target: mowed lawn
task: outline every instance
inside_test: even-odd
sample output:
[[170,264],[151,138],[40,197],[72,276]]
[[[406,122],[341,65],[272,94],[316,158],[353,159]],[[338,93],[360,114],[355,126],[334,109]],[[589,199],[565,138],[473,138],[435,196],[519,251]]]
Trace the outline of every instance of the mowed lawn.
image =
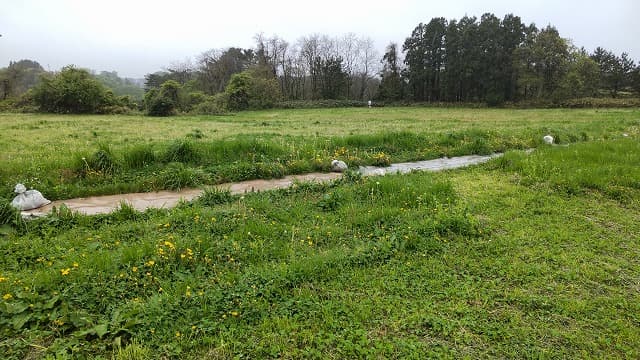
[[[200,200],[170,209],[138,213],[125,206],[111,216],[79,217],[62,209],[46,220],[2,226],[0,243],[0,350],[6,358],[206,359],[231,358],[636,358],[640,357],[640,163],[638,111],[618,110],[452,110],[405,108],[379,109],[389,123],[402,114],[413,119],[395,119],[406,126],[392,131],[469,133],[469,127],[518,139],[518,143],[539,146],[532,154],[517,149],[484,165],[440,173],[417,173],[364,179],[350,173],[343,181],[321,185],[298,184],[291,189],[239,196],[209,190]],[[302,127],[304,114],[313,122],[339,118],[358,136],[384,130],[384,119],[374,120],[370,128],[353,126],[347,118],[364,116],[370,109],[342,110],[287,111],[292,122]],[[198,127],[212,143],[217,133],[203,124],[241,119],[266,134],[272,125],[259,125],[274,111],[242,114],[227,118],[187,119],[138,119],[155,124],[186,122],[185,133]],[[557,134],[564,146],[542,146],[536,137],[548,131]],[[90,120],[126,121],[117,117],[86,117]],[[71,121],[64,117],[45,117],[35,121]],[[286,139],[313,133],[274,135]],[[174,132],[166,141],[186,134]],[[226,136],[243,136],[229,131]]]

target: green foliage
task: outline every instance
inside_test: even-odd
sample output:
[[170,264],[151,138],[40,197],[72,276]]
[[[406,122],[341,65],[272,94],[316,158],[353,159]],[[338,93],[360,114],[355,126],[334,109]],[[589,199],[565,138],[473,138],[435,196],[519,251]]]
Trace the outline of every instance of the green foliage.
[[95,176],[108,175],[112,174],[119,169],[118,161],[112,152],[109,146],[105,144],[101,144],[98,150],[88,157],[83,156],[76,159],[75,169],[77,174],[81,176]]
[[243,72],[232,75],[224,93],[227,107],[233,111],[238,111],[250,109],[263,109],[273,107],[281,97],[279,84],[275,78],[270,74],[257,68],[254,68]]
[[[206,173],[203,184],[212,185],[228,181],[278,177],[316,171],[329,171],[331,160],[338,158],[355,168],[360,165],[385,165],[390,162],[403,162],[475,154],[485,154],[540,146],[544,135],[550,133],[563,144],[619,137],[626,132],[631,139],[637,136],[637,111],[632,109],[584,110],[441,109],[435,108],[388,107],[375,109],[275,110],[212,117],[200,116],[184,116],[172,121],[141,116],[66,116],[10,114],[0,118],[0,131],[7,135],[0,142],[0,183],[9,189],[19,182],[26,183],[42,192],[50,200],[132,192],[145,192],[163,189],[159,173],[168,162],[181,162]],[[617,104],[633,104],[632,99],[616,99]],[[592,105],[600,106],[601,99],[589,99]],[[53,148],[56,152],[42,152],[42,148]],[[103,151],[95,155],[101,148],[95,141],[103,144]],[[390,126],[402,131],[388,132]],[[566,106],[583,106],[576,102]]]
[[152,116],[169,116],[176,115],[178,109],[188,106],[188,104],[181,103],[181,94],[184,90],[181,84],[173,80],[168,80],[161,84],[160,89],[150,89],[145,95],[145,103],[147,111],[147,115]]
[[107,107],[115,105],[113,94],[108,92],[105,87],[92,76],[88,71],[70,66],[66,66],[58,73],[52,76],[43,76],[39,85],[33,88],[33,99],[40,111],[56,113],[74,113],[78,114],[87,113],[104,113]]
[[125,150],[123,156],[124,164],[130,169],[140,169],[153,164],[156,160],[155,154],[152,147],[149,145],[137,145]]
[[18,61],[10,61],[9,66],[6,68],[0,69],[0,100],[15,99],[19,98],[38,83],[45,71],[38,62],[30,60],[22,60]]
[[228,113],[228,107],[229,99],[228,94],[224,93],[219,93],[215,95],[207,97],[204,101],[198,104],[194,107],[192,112],[196,114],[205,115],[222,115]]
[[194,163],[200,159],[200,155],[197,150],[193,142],[186,140],[177,140],[172,143],[169,146],[161,157],[163,162],[171,162]]
[[163,189],[174,190],[179,190],[191,187],[196,187],[207,182],[207,176],[202,170],[189,167],[182,163],[178,162],[173,162],[168,164],[160,173],[159,178],[160,184]]
[[[11,205],[11,200],[4,197],[0,197],[0,228],[1,230],[4,225],[14,226],[18,225],[22,223],[22,219],[19,211]],[[0,230],[0,234],[2,231]]]
[[635,190],[640,189],[640,184],[637,180],[640,176],[640,170],[632,165],[639,161],[638,157],[640,146],[634,140],[621,140],[604,144],[600,143],[589,143],[575,144],[569,147],[562,147],[542,148],[527,157],[513,152],[499,161],[500,166],[508,171],[517,171],[522,177],[522,183],[530,185],[543,184],[554,190],[571,195],[582,194],[588,191],[599,191],[605,196],[622,201],[630,201],[629,197]]
[[[139,213],[125,206],[112,215],[86,217],[61,209],[50,217],[30,222],[28,230],[0,236],[0,330],[4,358],[188,358],[448,358],[597,357],[638,358],[640,333],[634,322],[636,289],[630,285],[640,274],[637,266],[640,190],[637,186],[639,146],[632,138],[540,148],[530,154],[512,152],[484,166],[438,174],[422,173],[358,179],[327,184],[298,184],[293,188],[234,197],[215,189],[202,200],[172,208]],[[441,139],[452,143],[475,134],[471,129],[461,136],[449,128],[450,135]],[[394,134],[408,144],[410,135]],[[363,136],[350,141],[375,142]],[[183,164],[172,164],[178,173]]]
[[217,188],[218,187],[212,187],[210,188],[206,188],[201,196],[197,200],[198,203],[204,206],[212,207],[218,205],[229,203],[235,198],[229,190]]
[[243,72],[232,75],[230,80],[225,89],[225,93],[228,98],[228,106],[231,111],[238,111],[249,109],[249,98],[251,90],[251,81],[252,83],[251,75],[247,72]]
[[106,87],[112,90],[115,95],[119,97],[128,97],[133,100],[138,101],[142,100],[144,96],[144,90],[130,79],[119,77],[117,72],[113,71],[111,72],[105,71],[101,71],[95,78],[102,83]]

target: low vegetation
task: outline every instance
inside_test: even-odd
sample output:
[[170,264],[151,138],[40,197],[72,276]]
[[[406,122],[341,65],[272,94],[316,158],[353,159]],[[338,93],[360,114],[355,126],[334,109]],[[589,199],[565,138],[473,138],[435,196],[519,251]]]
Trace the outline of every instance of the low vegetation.
[[111,215],[84,217],[60,208],[48,219],[34,221],[0,236],[0,348],[5,358],[104,358],[123,359],[170,358],[362,358],[602,357],[635,358],[640,356],[640,332],[637,326],[638,303],[640,210],[639,149],[636,137],[575,143],[568,146],[541,147],[529,154],[516,150],[483,166],[437,174],[422,173],[364,179],[354,176],[324,185],[298,184],[291,189],[240,196],[211,190],[200,200],[168,210],[149,210],[141,214],[125,205]]
[[277,178],[289,174],[329,170],[331,159],[345,160],[350,166],[367,165],[386,165],[390,163],[471,154],[483,154],[538,147],[543,136],[551,133],[559,144],[564,144],[621,137],[625,133],[634,135],[638,133],[640,114],[637,110],[506,110],[417,108],[399,108],[300,110],[271,110],[223,116],[182,117],[169,119],[138,116],[66,116],[11,114],[0,115],[0,130],[4,135],[0,140],[0,175],[1,195],[9,198],[16,182],[39,190],[51,200],[83,196],[171,189],[259,178]]

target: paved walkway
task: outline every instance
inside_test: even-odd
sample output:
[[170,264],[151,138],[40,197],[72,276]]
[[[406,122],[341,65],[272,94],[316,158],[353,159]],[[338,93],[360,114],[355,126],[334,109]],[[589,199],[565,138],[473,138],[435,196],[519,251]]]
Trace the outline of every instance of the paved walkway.
[[[150,208],[172,208],[181,200],[190,201],[198,197],[204,192],[200,189],[186,189],[178,192],[167,191],[110,195],[54,201],[50,204],[40,208],[22,212],[23,217],[28,218],[46,216],[54,207],[58,208],[63,204],[71,210],[88,215],[109,213],[117,209],[123,201],[140,211]],[[375,176],[398,173],[407,173],[413,171],[437,171],[458,168],[485,162],[502,154],[492,154],[494,155],[482,156],[474,155],[415,162],[393,164],[388,167],[360,167],[359,171],[365,176]],[[216,185],[218,189],[228,189],[233,194],[239,194],[257,191],[273,190],[290,187],[294,182],[324,182],[339,179],[342,175],[338,173],[312,173],[301,175],[293,175],[278,179],[245,181],[241,182]]]

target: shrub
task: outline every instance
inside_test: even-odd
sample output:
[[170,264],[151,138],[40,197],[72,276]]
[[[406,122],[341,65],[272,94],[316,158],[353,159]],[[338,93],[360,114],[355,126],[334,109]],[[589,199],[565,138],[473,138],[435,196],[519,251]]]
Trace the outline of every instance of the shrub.
[[82,69],[78,69],[71,65],[65,67],[57,74],[51,77],[43,76],[40,84],[33,88],[33,101],[38,107],[40,111],[56,113],[103,113],[104,109],[115,104],[113,93],[109,91],[87,71]]
[[194,107],[193,112],[197,114],[204,115],[219,115],[227,113],[228,101],[228,95],[225,93],[219,93],[214,96],[208,97],[205,101],[198,104]]

